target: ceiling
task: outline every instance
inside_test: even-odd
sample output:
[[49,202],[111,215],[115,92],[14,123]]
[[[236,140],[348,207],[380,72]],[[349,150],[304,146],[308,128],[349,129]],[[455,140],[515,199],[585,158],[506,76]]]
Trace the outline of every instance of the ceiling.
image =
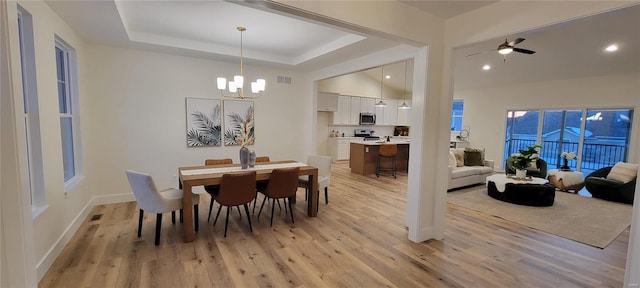
[[[640,4],[631,7],[546,27],[537,30],[510,35],[459,48],[455,52],[455,89],[467,89],[561,79],[632,73],[640,73]],[[505,58],[494,50],[507,38],[510,41],[519,37],[527,39],[515,47],[537,51],[535,54],[510,53]],[[619,50],[613,53],[604,53],[604,48],[613,43],[619,45]],[[487,63],[492,68],[486,72],[481,68]],[[467,55],[492,49],[493,51],[471,56]]]
[[[359,34],[339,28],[268,11],[263,7],[252,6],[251,1],[230,2],[220,1],[124,1],[104,0],[58,1],[53,0],[45,2],[85,39],[90,42],[116,46],[143,49],[227,61],[237,61],[240,51],[240,34],[235,27],[244,26],[248,29],[243,35],[244,62],[303,71],[310,71],[399,45],[395,41]],[[496,48],[505,39],[495,39],[456,49],[455,89],[466,89],[478,86],[542,80],[561,77],[576,77],[601,74],[621,73],[639,68],[639,6],[622,10],[519,34],[505,36],[511,40],[518,37],[527,38],[518,47],[538,51],[532,55],[513,53],[505,58],[494,52],[465,57],[469,54]],[[449,18],[498,2],[492,1],[400,1],[405,4],[442,18]],[[612,41],[619,42],[621,46],[618,54],[602,55],[602,45]],[[404,69],[389,65],[384,72]],[[489,63],[493,68],[486,72],[480,68]],[[404,81],[388,84],[403,87]],[[379,72],[371,72],[372,77],[379,78]]]
[[[291,69],[310,70],[350,59],[357,55],[368,54],[395,46],[400,44],[390,40],[357,34],[335,27],[274,13],[246,2],[204,1],[134,1],[87,0],[83,1],[45,1],[48,5],[75,29],[84,38],[93,43],[137,48],[231,61],[235,61],[240,53],[240,33],[235,28],[242,25],[248,29],[243,33],[243,55],[248,62],[259,62],[270,65],[283,66]],[[454,16],[494,2],[488,1],[456,1],[454,5],[449,1],[403,1],[407,4],[444,18]]]

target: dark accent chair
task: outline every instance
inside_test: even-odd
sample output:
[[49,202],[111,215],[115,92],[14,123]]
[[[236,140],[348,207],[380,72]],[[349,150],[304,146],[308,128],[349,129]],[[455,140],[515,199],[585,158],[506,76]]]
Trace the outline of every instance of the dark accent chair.
[[[547,177],[547,162],[540,158],[536,160],[536,166],[539,170],[531,170],[527,169],[527,171],[526,175],[528,176],[541,178],[546,179]],[[507,160],[506,163],[506,170],[507,174],[515,174],[516,170],[513,166],[512,162]]]
[[585,179],[585,186],[588,192],[590,192],[594,198],[598,198],[606,200],[629,204],[633,204],[635,191],[636,182],[637,178],[629,182],[625,183],[619,181],[608,179],[606,177],[612,169],[612,165],[611,167],[605,167],[597,170],[589,174]]

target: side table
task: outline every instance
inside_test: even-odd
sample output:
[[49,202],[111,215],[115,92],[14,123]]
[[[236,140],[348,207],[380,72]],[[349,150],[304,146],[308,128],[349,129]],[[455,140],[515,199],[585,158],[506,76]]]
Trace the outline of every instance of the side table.
[[574,171],[564,171],[553,169],[548,172],[548,180],[552,183],[561,191],[569,192],[571,189],[575,194],[584,187],[584,177],[582,172]]

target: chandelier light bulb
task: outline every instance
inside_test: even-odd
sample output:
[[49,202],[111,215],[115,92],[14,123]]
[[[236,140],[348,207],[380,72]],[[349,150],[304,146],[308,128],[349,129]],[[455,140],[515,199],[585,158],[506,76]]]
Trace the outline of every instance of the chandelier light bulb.
[[220,90],[224,90],[226,89],[226,85],[227,83],[226,78],[222,77],[218,77],[217,80],[217,88]]

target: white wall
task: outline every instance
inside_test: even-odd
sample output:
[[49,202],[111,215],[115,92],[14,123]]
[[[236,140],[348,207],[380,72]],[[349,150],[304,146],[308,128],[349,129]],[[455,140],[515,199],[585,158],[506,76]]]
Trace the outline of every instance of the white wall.
[[[374,79],[368,76],[363,72],[358,72],[330,78],[318,81],[318,91],[332,93],[337,93],[342,95],[366,97],[379,99],[381,91],[380,83],[380,79]],[[402,91],[391,88],[393,87],[383,85],[382,90],[383,99],[402,99]],[[410,100],[412,96],[408,95],[408,99]]]
[[[177,167],[203,164],[206,158],[233,158],[235,162],[239,162],[238,156],[239,146],[209,147],[190,148],[186,146],[186,128],[185,97],[219,99],[223,98],[215,87],[215,78],[224,75],[230,76],[238,71],[238,63],[228,63],[157,53],[100,46],[91,46],[89,57],[93,60],[89,74],[91,86],[90,116],[87,125],[93,134],[87,145],[93,148],[95,161],[87,164],[95,178],[93,189],[97,195],[106,195],[131,192],[123,172],[127,169],[145,171],[153,175],[159,187],[176,186]],[[245,76],[248,80],[263,77],[267,80],[267,89],[263,96],[254,100],[256,145],[250,147],[259,155],[268,155],[274,160],[294,159],[306,160],[306,149],[296,141],[301,137],[310,137],[312,131],[303,128],[304,119],[309,112],[303,109],[311,99],[311,95],[305,95],[300,87],[306,80],[304,74],[288,71],[280,71],[245,65]],[[276,75],[292,76],[292,85],[275,83]]]
[[[503,152],[505,132],[505,123],[506,111],[510,109],[539,109],[544,108],[563,109],[586,108],[632,108],[639,112],[640,104],[639,97],[640,85],[640,74],[627,74],[596,77],[569,79],[486,88],[455,91],[454,98],[464,100],[464,109],[463,126],[470,126],[470,144],[474,147],[486,149],[486,158],[495,160],[497,170],[502,166],[498,163],[503,163]],[[637,139],[640,123],[638,117],[634,117],[629,156],[631,162],[638,162],[638,150]]]
[[[79,105],[80,115],[90,115],[86,109],[86,100],[89,95],[86,89],[86,71],[85,44],[83,40],[43,2],[27,1],[22,1],[18,3],[32,15],[34,25],[36,70],[41,138],[42,146],[44,181],[47,208],[33,220],[34,234],[34,253],[39,267],[45,267],[51,264],[47,255],[57,256],[55,251],[57,243],[64,242],[64,234],[73,224],[75,219],[82,213],[92,197],[92,193],[89,188],[91,176],[87,175],[84,180],[70,190],[65,192],[61,142],[60,121],[58,106],[57,83],[54,35],[58,36],[75,49],[78,66],[78,73]],[[12,53],[12,65],[18,70],[13,70],[16,107],[17,111],[21,111],[22,93],[20,74],[15,72],[20,70],[19,52],[15,49]],[[19,141],[21,167],[26,167],[26,144],[23,137],[18,137]],[[17,121],[18,135],[24,135],[24,129],[23,121]],[[82,142],[87,143],[87,135],[85,127],[81,125]],[[85,149],[83,156],[86,162],[91,162],[91,157]],[[22,172],[22,185],[28,185],[27,176]],[[15,12],[15,2],[10,2]],[[38,272],[41,276],[44,271],[39,268]]]

